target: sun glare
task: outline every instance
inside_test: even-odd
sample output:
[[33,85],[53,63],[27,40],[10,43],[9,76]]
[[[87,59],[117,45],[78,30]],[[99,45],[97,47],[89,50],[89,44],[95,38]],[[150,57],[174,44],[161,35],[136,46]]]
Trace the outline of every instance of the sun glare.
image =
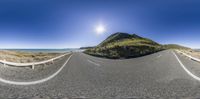
[[96,27],[96,30],[97,34],[103,34],[105,31],[105,27],[102,25],[100,25]]

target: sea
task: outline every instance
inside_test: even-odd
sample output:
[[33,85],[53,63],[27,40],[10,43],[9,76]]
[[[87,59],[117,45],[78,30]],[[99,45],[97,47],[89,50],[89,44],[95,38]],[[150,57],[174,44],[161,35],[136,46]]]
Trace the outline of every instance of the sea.
[[79,52],[84,51],[78,48],[66,48],[64,49],[0,49],[3,50],[7,50],[16,51],[25,52],[38,53],[40,52],[45,53],[60,53],[73,52]]

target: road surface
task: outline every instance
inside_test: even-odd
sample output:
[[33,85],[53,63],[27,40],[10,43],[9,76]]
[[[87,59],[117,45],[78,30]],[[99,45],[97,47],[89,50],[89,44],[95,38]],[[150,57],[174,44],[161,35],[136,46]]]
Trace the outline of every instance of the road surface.
[[[34,70],[21,68],[17,68],[6,66],[1,65],[0,78],[8,81],[21,82],[29,82],[28,85],[11,84],[4,82],[0,81],[0,98],[9,98],[13,99],[17,98],[22,99],[53,99],[90,98],[95,99],[93,98],[102,99],[100,98],[109,99],[134,98],[167,98],[165,99],[174,98],[200,98],[200,81],[196,79],[185,70],[186,69],[191,73],[200,78],[200,63],[198,63],[189,59],[188,58],[170,50],[166,50],[153,54],[142,57],[129,59],[120,59],[118,60],[104,59],[91,56],[78,52],[72,54],[67,56],[62,59],[58,60],[53,64],[47,65],[48,67],[42,71],[41,68]],[[46,79],[42,82],[32,84],[31,82],[40,80],[42,79]],[[49,77],[53,75],[50,79]]]

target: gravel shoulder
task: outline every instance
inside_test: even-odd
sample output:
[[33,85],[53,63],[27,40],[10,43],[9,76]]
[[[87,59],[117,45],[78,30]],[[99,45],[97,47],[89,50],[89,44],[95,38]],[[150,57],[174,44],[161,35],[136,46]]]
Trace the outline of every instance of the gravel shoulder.
[[192,50],[179,50],[181,51],[196,58],[199,58],[200,60],[200,51]]

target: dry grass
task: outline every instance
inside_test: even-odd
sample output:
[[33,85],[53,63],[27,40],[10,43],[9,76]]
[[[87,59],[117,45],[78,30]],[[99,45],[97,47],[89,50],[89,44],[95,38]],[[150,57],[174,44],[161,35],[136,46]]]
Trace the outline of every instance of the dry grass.
[[61,55],[61,53],[40,53],[42,52],[38,53],[24,52],[16,51],[4,50],[0,50],[0,60],[4,60],[5,59],[6,61],[13,62],[21,63],[36,62],[41,61],[53,58],[54,57]]
[[196,58],[199,58],[200,60],[200,51],[190,50],[179,50],[181,51]]

